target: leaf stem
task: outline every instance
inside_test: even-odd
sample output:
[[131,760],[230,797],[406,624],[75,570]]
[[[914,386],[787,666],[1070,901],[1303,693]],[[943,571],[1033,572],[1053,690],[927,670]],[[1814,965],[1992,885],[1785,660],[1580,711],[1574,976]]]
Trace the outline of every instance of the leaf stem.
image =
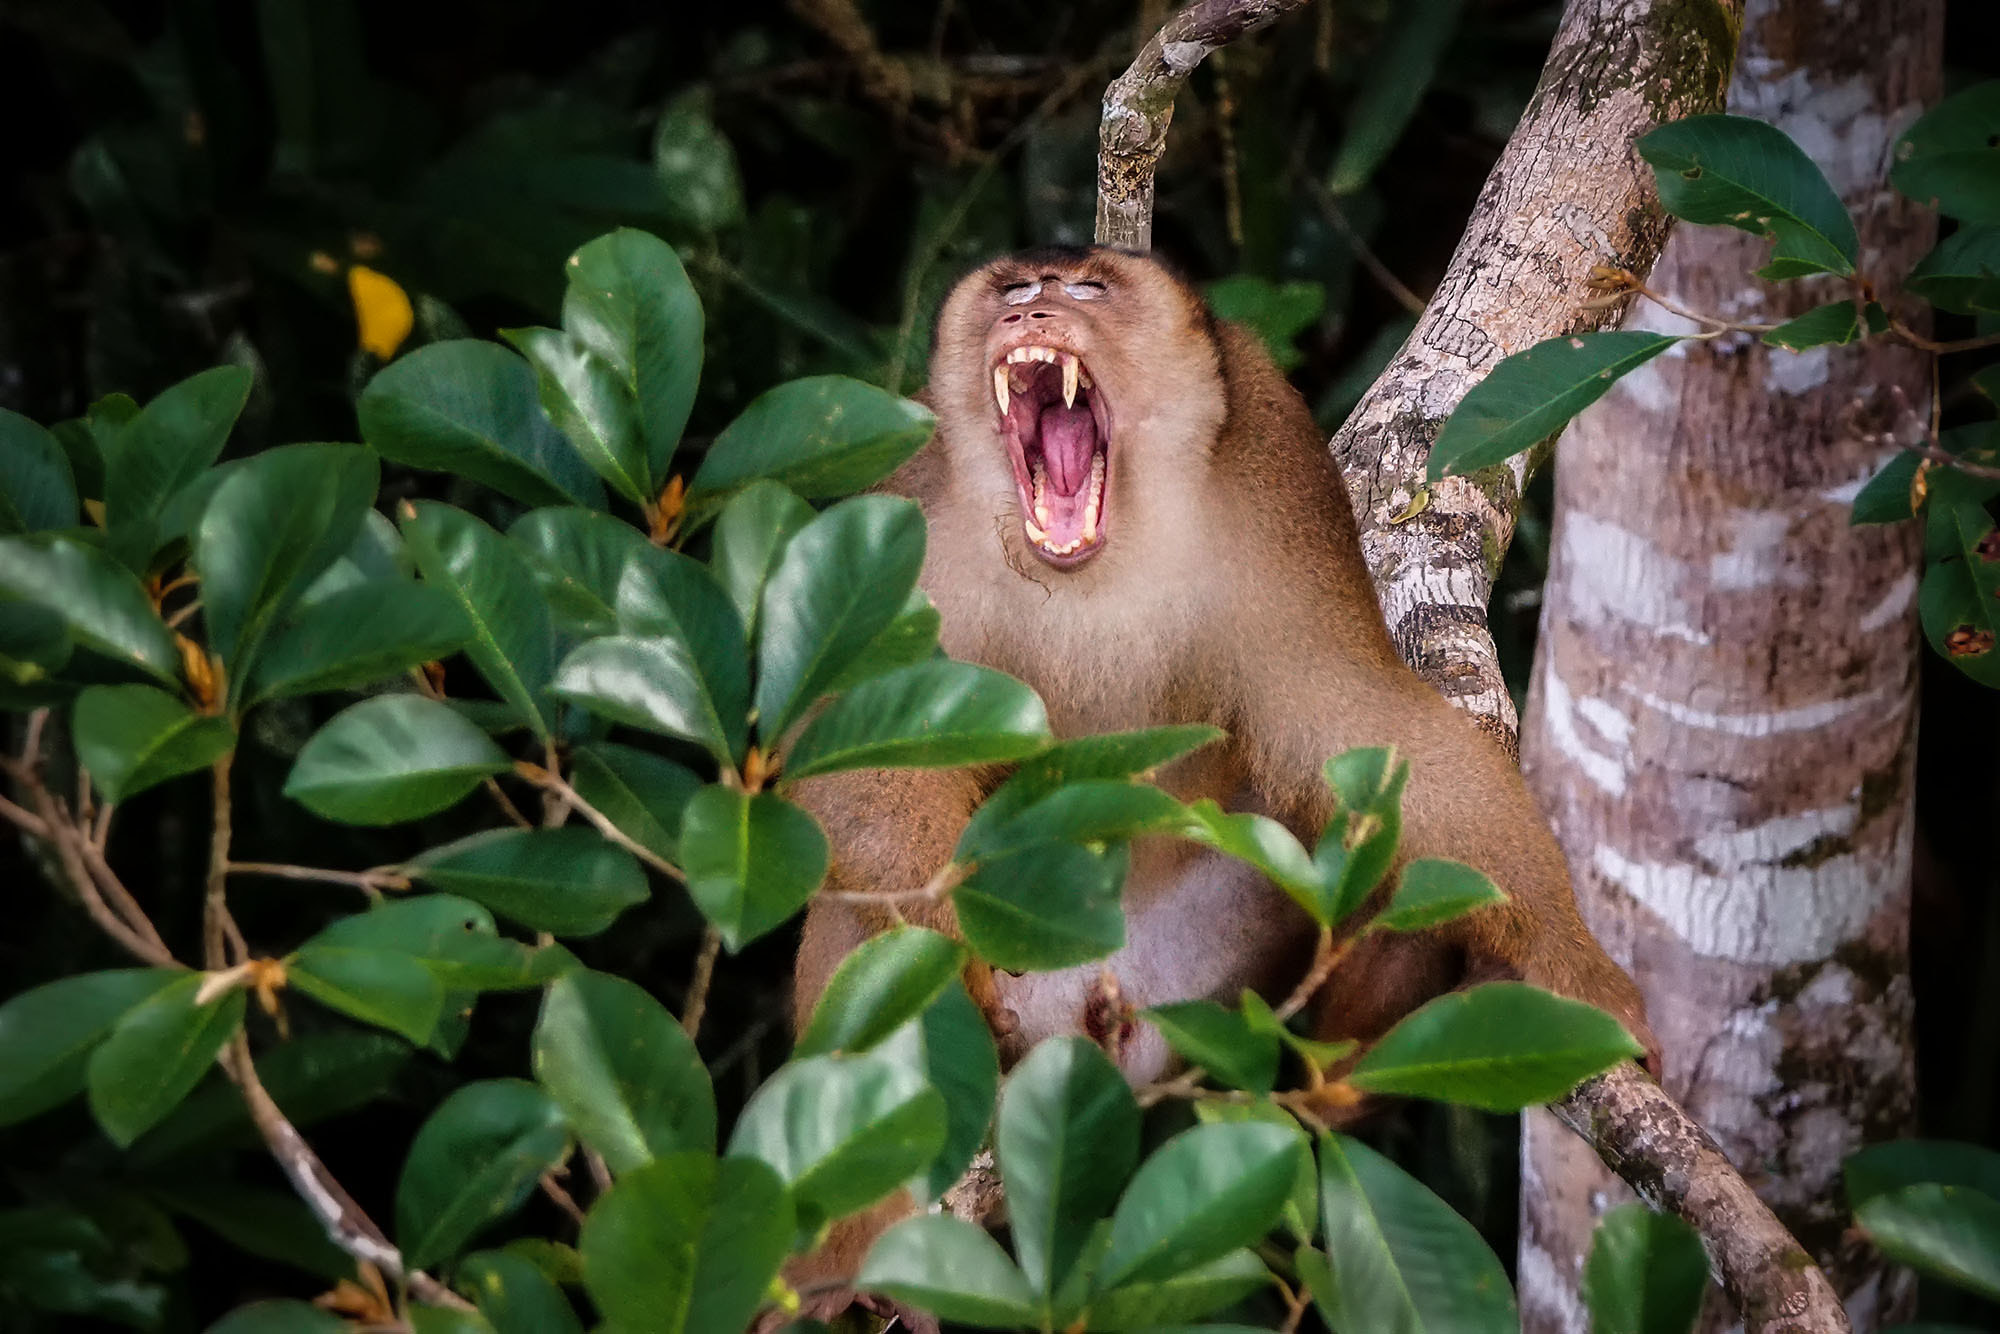
[[230,776],[234,749],[223,753],[212,765],[213,818],[204,907],[203,950],[204,966],[210,971],[219,971],[230,963],[242,963],[250,957],[248,947],[227,906],[227,877],[232,831],[232,810]]
[[681,869],[630,837],[605,815],[579,795],[571,785],[554,772],[528,761],[516,761],[515,773],[534,785],[557,795],[609,840],[657,871],[678,882],[685,883],[685,874]]
[[380,867],[358,872],[275,863],[230,861],[226,869],[228,874],[260,876],[345,885],[355,888],[372,898],[379,897],[384,890],[407,890],[411,883],[409,877],[393,867]]
[[697,1037],[704,1017],[715,965],[722,943],[720,930],[712,924],[706,928],[690,980],[682,1023],[685,1032],[691,1040]]

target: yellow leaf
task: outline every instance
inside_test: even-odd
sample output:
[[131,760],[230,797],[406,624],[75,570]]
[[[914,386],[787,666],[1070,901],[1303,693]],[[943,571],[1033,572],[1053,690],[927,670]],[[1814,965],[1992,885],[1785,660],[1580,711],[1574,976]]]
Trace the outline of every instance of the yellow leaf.
[[360,346],[381,361],[390,361],[412,330],[414,321],[413,308],[408,296],[394,279],[360,264],[349,269],[348,283],[356,314]]

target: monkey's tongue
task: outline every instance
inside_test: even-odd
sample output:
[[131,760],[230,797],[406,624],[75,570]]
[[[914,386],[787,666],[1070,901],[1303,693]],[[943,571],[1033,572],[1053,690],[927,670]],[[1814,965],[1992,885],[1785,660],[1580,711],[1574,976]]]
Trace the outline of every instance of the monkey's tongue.
[[1055,404],[1045,409],[1040,417],[1039,442],[1050,483],[1059,494],[1072,497],[1083,488],[1090,478],[1092,457],[1098,443],[1098,433],[1091,411],[1083,404],[1068,408]]

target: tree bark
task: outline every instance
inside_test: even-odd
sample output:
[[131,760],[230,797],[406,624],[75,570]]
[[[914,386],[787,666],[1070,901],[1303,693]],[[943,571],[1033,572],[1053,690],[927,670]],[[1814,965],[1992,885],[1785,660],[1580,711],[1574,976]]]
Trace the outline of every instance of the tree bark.
[[[1667,1056],[1667,1085],[1827,1271],[1859,1331],[1905,1312],[1912,1288],[1848,1227],[1840,1164],[1855,1148],[1911,1129],[1913,1064],[1907,948],[1915,735],[1917,536],[1913,526],[1850,529],[1848,503],[1882,461],[1880,435],[1929,393],[1926,358],[1889,340],[1793,355],[1734,332],[1679,348],[1623,380],[1567,433],[1559,450],[1555,542],[1523,748],[1524,767],[1566,850],[1586,917],[1609,951],[1639,979]],[[1830,7],[1821,0],[1750,0],[1731,109],[1777,123],[1823,168],[1856,216],[1865,273],[1890,290],[1934,240],[1934,219],[1886,189],[1890,146],[1939,89],[1941,0]],[[1520,1301],[1530,1334],[1584,1334],[1576,1283],[1597,1214],[1629,1194],[1553,1117],[1533,1116],[1524,1143]],[[1690,309],[1742,322],[1775,323],[1847,292],[1832,280],[1767,285],[1748,276],[1765,261],[1765,243],[1731,229],[1684,227],[1675,234],[1649,285]],[[1696,327],[1647,303],[1625,326],[1689,332]],[[1714,1302],[1704,1328],[1725,1329],[1733,1318]]]

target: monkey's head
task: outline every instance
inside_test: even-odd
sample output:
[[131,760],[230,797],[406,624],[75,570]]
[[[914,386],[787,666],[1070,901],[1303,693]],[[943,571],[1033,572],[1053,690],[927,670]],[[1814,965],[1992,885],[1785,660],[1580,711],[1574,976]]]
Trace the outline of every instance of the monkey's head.
[[1113,542],[1121,510],[1132,514],[1132,531],[1184,532],[1175,509],[1212,447],[1225,413],[1223,384],[1209,315],[1199,297],[1165,266],[1145,257],[1103,248],[1046,248],[999,258],[974,271],[953,289],[940,313],[931,387],[941,421],[940,441],[961,478],[984,491],[1013,494],[1027,547],[1056,569],[1073,569],[1095,558]]

